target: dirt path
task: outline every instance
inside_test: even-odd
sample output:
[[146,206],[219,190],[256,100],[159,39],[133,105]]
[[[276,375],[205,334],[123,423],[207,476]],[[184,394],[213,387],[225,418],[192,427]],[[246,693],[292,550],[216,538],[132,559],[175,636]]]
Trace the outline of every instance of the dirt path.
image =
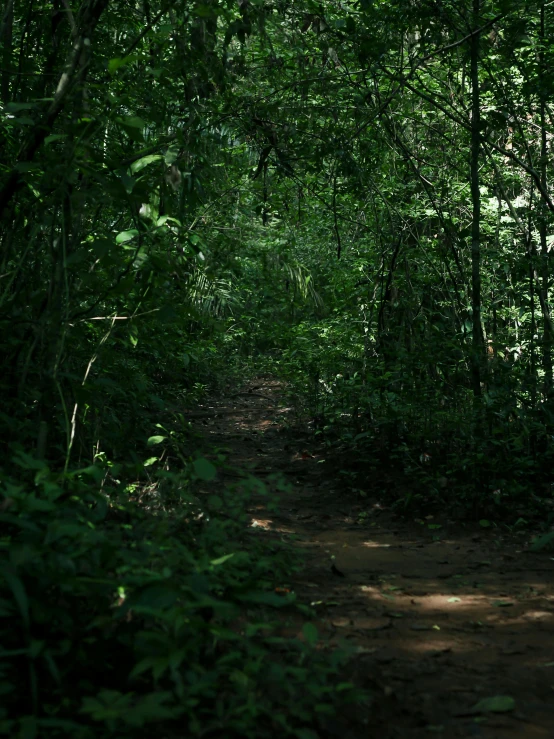
[[[356,645],[357,655],[351,662],[351,676],[374,692],[367,731],[352,733],[351,738],[409,739],[430,736],[455,737],[554,739],[554,557],[550,554],[529,554],[515,537],[500,538],[498,530],[471,528],[445,521],[404,524],[377,504],[341,496],[341,480],[326,478],[323,457],[310,436],[290,429],[283,395],[278,382],[260,379],[223,403],[207,405],[195,421],[211,445],[226,449],[231,466],[250,469],[261,480],[280,472],[291,485],[291,492],[282,498],[280,511],[274,516],[253,505],[251,526],[262,535],[295,534],[306,553],[306,567],[291,583],[302,601],[315,605],[322,642],[332,645],[344,639]],[[493,713],[474,709],[480,700],[504,696],[498,707],[512,709]]]

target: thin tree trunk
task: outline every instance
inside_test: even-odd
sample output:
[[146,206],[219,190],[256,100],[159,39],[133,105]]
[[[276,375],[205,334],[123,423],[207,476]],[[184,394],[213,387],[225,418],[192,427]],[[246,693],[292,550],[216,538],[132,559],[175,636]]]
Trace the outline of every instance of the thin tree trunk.
[[[472,245],[471,252],[472,274],[472,344],[471,363],[472,387],[474,398],[478,399],[481,395],[481,379],[484,355],[484,343],[481,324],[481,275],[480,271],[481,253],[481,233],[480,228],[481,206],[479,183],[480,125],[479,53],[480,49],[480,33],[474,33],[471,38],[471,67],[470,71],[472,91],[471,148],[471,164],[470,169],[471,191],[473,209],[472,218]],[[480,0],[473,0],[473,15],[472,22],[474,30],[479,28],[480,6]]]
[[0,91],[2,102],[6,103],[10,101],[10,79],[12,59],[13,33],[14,11],[14,0],[8,0],[2,20],[0,31],[0,41],[3,47],[2,58],[2,64],[3,66],[1,80]]
[[[551,315],[548,297],[549,285],[549,258],[547,241],[548,215],[546,204],[542,200],[540,209],[539,226],[541,265],[540,303],[543,316],[543,331],[542,360],[544,375],[543,393],[546,398],[551,397],[553,388],[552,351],[553,341]],[[544,44],[546,43],[545,24],[545,6],[543,1],[540,12],[539,79],[540,101],[540,124],[541,130],[540,153],[540,177],[543,190],[547,192],[547,160],[548,154],[546,124],[546,90]]]
[[[529,263],[529,297],[531,313],[531,335],[529,348],[530,362],[530,385],[531,407],[533,411],[536,409],[537,389],[536,355],[535,338],[536,328],[535,305],[535,270],[534,266],[535,256],[535,251],[533,248],[532,225],[533,182],[531,179],[530,184],[530,192],[527,231],[527,256]],[[534,448],[534,443],[532,439],[532,445]]]

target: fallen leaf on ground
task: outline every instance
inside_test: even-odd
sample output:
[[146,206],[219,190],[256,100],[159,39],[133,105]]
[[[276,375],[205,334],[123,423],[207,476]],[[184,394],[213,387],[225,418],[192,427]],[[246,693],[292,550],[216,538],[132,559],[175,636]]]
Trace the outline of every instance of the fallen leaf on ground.
[[510,696],[505,696],[499,695],[486,698],[481,700],[470,709],[472,714],[489,713],[504,713],[509,712],[515,709],[515,700]]

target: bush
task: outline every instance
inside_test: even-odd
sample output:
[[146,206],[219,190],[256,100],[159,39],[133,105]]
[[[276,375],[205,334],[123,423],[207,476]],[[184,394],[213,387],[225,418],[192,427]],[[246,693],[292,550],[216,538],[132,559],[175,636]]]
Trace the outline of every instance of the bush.
[[311,625],[305,626],[305,639],[286,640],[275,635],[268,612],[298,609],[294,594],[279,595],[274,589],[291,571],[293,553],[253,541],[244,524],[244,505],[248,484],[222,497],[206,496],[205,502],[192,494],[194,471],[211,477],[210,462],[188,466],[186,475],[162,475],[138,503],[128,500],[136,485],[124,485],[126,470],[95,466],[76,472],[55,475],[43,464],[21,453],[19,479],[4,477],[0,521],[0,641],[3,647],[0,656],[0,734],[15,737],[150,737],[153,724],[160,736],[227,737],[314,736],[310,732],[334,712],[334,702],[354,697],[352,685],[334,685],[343,654],[325,658],[316,651],[317,631]]

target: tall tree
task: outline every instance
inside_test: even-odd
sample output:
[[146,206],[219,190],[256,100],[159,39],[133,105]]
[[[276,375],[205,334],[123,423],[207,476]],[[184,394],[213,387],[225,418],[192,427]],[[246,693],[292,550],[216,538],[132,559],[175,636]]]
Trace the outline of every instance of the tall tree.
[[484,362],[484,341],[481,318],[481,201],[479,172],[481,148],[481,105],[479,72],[481,23],[481,5],[480,0],[473,0],[470,49],[471,65],[470,71],[471,89],[471,162],[470,173],[472,208],[471,249],[472,280],[471,284],[472,306],[472,386],[474,397],[478,399],[481,395],[481,379]]

